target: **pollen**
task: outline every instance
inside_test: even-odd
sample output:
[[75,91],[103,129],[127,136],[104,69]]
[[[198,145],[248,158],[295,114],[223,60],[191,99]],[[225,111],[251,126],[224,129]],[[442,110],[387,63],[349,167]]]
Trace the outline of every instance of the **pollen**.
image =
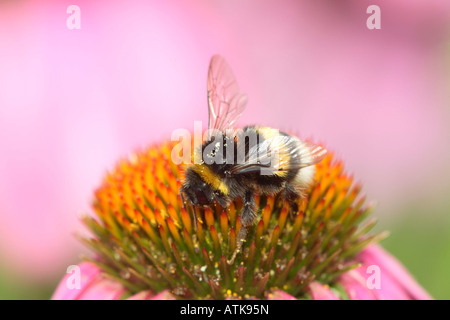
[[81,240],[91,248],[94,254],[85,258],[98,265],[108,276],[124,285],[131,295],[146,289],[156,293],[167,290],[180,299],[216,299],[235,298],[240,299],[269,298],[274,288],[282,288],[294,297],[305,298],[308,294],[307,286],[313,279],[331,287],[337,277],[351,267],[351,259],[366,246],[381,239],[383,234],[368,234],[376,222],[364,223],[372,208],[365,204],[365,198],[360,195],[361,188],[344,170],[343,163],[329,153],[326,158],[316,165],[315,181],[298,204],[299,212],[290,212],[288,204],[278,196],[257,196],[259,222],[254,225],[233,264],[227,264],[236,247],[237,235],[241,227],[240,216],[243,209],[242,199],[236,199],[225,209],[216,203],[208,208],[199,209],[196,229],[191,207],[183,205],[179,192],[184,176],[184,165],[175,165],[170,158],[174,144],[168,142],[152,146],[118,162],[114,169],[106,174],[99,188],[95,191],[92,208],[93,214],[85,216],[83,220],[91,235]]

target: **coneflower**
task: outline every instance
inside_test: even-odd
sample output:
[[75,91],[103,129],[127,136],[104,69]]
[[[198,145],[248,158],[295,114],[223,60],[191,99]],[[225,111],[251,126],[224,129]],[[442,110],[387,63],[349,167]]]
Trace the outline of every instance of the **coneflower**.
[[256,197],[261,219],[250,232],[239,255],[232,264],[227,263],[236,248],[236,240],[241,224],[242,199],[236,199],[227,209],[216,205],[199,211],[196,229],[190,207],[184,208],[179,192],[183,177],[183,166],[174,164],[170,159],[173,143],[167,142],[149,148],[119,162],[115,169],[106,175],[102,184],[96,191],[93,206],[94,216],[87,216],[82,219],[93,236],[81,239],[92,250],[93,254],[80,263],[80,289],[66,285],[72,275],[66,274],[53,295],[52,299],[430,299],[428,295],[398,261],[376,244],[386,233],[370,234],[376,220],[368,218],[372,208],[360,194],[361,188],[344,170],[343,163],[330,154],[316,166],[315,181],[299,204],[299,211],[290,216],[288,204],[278,197]]

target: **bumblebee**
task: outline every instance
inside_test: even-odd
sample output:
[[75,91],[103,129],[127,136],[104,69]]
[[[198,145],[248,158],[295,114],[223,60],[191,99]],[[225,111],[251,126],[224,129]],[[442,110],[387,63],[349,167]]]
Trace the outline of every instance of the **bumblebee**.
[[296,137],[272,128],[257,126],[247,126],[241,129],[234,128],[247,103],[247,95],[241,92],[231,69],[223,57],[216,55],[211,58],[207,79],[207,91],[209,118],[208,130],[201,148],[197,149],[192,156],[193,163],[187,165],[185,171],[185,180],[180,190],[184,204],[186,199],[193,206],[194,222],[197,228],[196,207],[211,206],[215,201],[225,209],[236,197],[243,199],[243,210],[240,216],[241,224],[235,251],[229,261],[230,265],[241,250],[249,230],[256,221],[258,215],[254,195],[280,195],[289,202],[291,212],[298,212],[298,201],[313,181],[316,163],[320,162],[327,154],[327,150],[318,145],[300,140]]

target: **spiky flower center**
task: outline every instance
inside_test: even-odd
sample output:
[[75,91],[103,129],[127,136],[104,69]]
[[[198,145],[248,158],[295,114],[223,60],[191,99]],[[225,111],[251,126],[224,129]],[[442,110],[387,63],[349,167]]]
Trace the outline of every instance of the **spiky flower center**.
[[359,227],[370,211],[370,206],[365,206],[363,197],[359,196],[360,186],[344,173],[342,162],[335,161],[331,154],[316,166],[315,182],[299,204],[299,212],[289,215],[288,204],[276,197],[257,197],[260,219],[248,235],[242,251],[231,266],[227,262],[236,248],[236,237],[240,228],[240,214],[243,208],[241,199],[237,199],[227,208],[222,208],[217,204],[202,210],[198,216],[198,230],[194,228],[192,209],[184,210],[179,193],[183,177],[183,167],[175,165],[170,159],[172,143],[164,143],[133,155],[128,159],[121,161],[113,171],[107,174],[100,188],[96,191],[93,207],[97,217],[85,217],[84,221],[93,234],[93,238],[83,239],[96,253],[95,258],[86,258],[102,268],[106,275],[122,283],[132,294],[144,290],[150,290],[156,293],[168,288],[178,298],[202,299],[206,298],[223,299],[228,297],[243,298],[267,298],[272,289],[281,289],[297,297],[307,297],[309,283],[314,280],[331,285],[338,275],[355,266],[351,258],[370,243],[378,240],[380,236],[368,235],[368,231],[375,225],[373,220]]

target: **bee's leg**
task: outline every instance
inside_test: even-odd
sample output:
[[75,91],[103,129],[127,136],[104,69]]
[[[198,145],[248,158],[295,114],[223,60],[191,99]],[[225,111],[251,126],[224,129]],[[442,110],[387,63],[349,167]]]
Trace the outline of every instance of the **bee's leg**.
[[197,219],[196,206],[194,205],[192,205],[193,211],[193,215],[194,221],[195,231],[198,231],[198,223]]
[[286,201],[287,200],[289,204],[289,214],[291,219],[293,220],[298,213],[299,209],[298,201],[300,197],[300,195],[294,187],[289,184],[287,184],[286,183],[284,195]]
[[183,207],[187,212],[186,203],[184,197],[183,193],[184,194],[182,187],[181,189],[180,187],[180,194],[182,202]]
[[241,252],[243,243],[246,239],[248,232],[252,225],[255,221],[257,216],[255,200],[253,191],[246,191],[244,198],[244,209],[240,217],[241,227],[239,231],[235,250],[231,258],[228,262],[228,264],[233,264],[237,254]]
[[290,218],[292,220],[296,219],[295,218],[297,214],[298,216],[299,210],[298,202],[296,201],[292,201],[294,202],[290,202],[290,208],[289,212]]

